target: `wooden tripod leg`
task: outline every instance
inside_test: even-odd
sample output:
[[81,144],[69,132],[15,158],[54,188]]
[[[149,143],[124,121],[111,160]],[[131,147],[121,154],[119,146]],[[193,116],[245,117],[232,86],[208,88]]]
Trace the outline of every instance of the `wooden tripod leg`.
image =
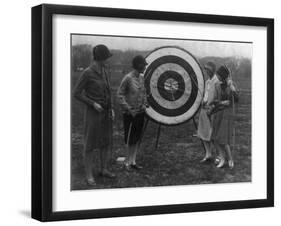
[[193,122],[194,125],[196,130],[198,129],[197,123],[196,122],[194,118],[195,117],[192,118]]
[[161,128],[161,124],[159,124],[157,134],[156,142],[155,146],[155,150],[157,150],[159,141],[160,133]]

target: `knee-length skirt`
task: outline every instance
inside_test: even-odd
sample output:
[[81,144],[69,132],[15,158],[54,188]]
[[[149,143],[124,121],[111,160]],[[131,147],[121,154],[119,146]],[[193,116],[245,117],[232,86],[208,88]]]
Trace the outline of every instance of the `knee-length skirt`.
[[85,111],[84,124],[84,150],[86,151],[90,151],[94,149],[96,149],[108,147],[113,144],[112,143],[112,133],[113,131],[112,126],[112,120],[110,116],[111,113],[110,110],[105,110],[105,109],[101,112],[96,111],[96,110],[91,107],[86,107]]
[[199,138],[206,141],[210,141],[211,140],[212,132],[212,123],[210,118],[207,114],[207,109],[203,108],[201,108],[199,116],[198,125],[198,127],[197,134]]
[[234,117],[232,113],[232,109],[231,108],[227,108],[214,114],[213,126],[212,139],[220,144],[229,144],[230,146],[231,142],[233,133],[233,123]]
[[132,115],[124,113],[123,116],[124,135],[124,138],[125,144],[131,145],[135,145],[136,144],[140,141],[142,134],[143,130],[145,113],[143,111],[142,113],[138,113],[137,115],[133,117]]

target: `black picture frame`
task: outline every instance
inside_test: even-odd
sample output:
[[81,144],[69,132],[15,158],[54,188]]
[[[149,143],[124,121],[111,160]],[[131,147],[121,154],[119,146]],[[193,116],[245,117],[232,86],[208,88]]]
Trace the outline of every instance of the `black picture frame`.
[[[48,221],[114,217],[173,213],[203,211],[236,209],[265,207],[269,207],[274,206],[274,19],[260,18],[196,14],[169,12],[108,8],[56,5],[43,4],[32,8],[32,218],[42,221]],[[234,25],[260,26],[267,28],[267,173],[267,198],[265,199],[202,203],[188,204],[173,204],[169,205],[103,209],[85,210],[77,210],[61,212],[54,212],[52,209],[52,202],[53,198],[52,193],[52,139],[53,119],[52,115],[53,107],[53,96],[52,92],[53,88],[52,67],[52,19],[55,14],[89,16],[136,19],[189,22]]]

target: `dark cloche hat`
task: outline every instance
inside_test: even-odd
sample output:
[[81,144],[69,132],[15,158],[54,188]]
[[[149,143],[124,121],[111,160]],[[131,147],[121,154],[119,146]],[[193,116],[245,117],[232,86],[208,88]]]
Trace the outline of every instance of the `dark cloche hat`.
[[214,74],[216,70],[216,66],[215,63],[214,63],[210,61],[208,62],[204,65],[204,68],[209,70],[213,72]]
[[222,67],[221,65],[217,72],[218,75],[222,77],[222,79],[226,79],[230,74],[230,72],[228,68],[224,65]]
[[103,61],[111,57],[112,55],[108,48],[107,47],[107,46],[101,44],[96,46],[93,49],[93,54],[94,60],[99,61]]
[[132,61],[132,65],[134,69],[138,69],[140,66],[141,65],[147,65],[147,63],[144,57],[140,55],[138,55],[134,57]]

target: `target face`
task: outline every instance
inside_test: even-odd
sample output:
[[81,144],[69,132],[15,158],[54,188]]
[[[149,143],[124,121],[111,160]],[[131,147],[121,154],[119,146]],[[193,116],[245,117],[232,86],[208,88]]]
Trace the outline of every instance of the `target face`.
[[168,46],[159,48],[151,52],[146,58],[148,64],[144,76],[148,102],[150,107],[146,111],[147,115],[151,118],[160,123],[170,125],[179,124],[192,118],[197,111],[203,98],[204,84],[203,74],[198,62],[196,60],[190,53],[185,50],[178,47],[172,47]]

